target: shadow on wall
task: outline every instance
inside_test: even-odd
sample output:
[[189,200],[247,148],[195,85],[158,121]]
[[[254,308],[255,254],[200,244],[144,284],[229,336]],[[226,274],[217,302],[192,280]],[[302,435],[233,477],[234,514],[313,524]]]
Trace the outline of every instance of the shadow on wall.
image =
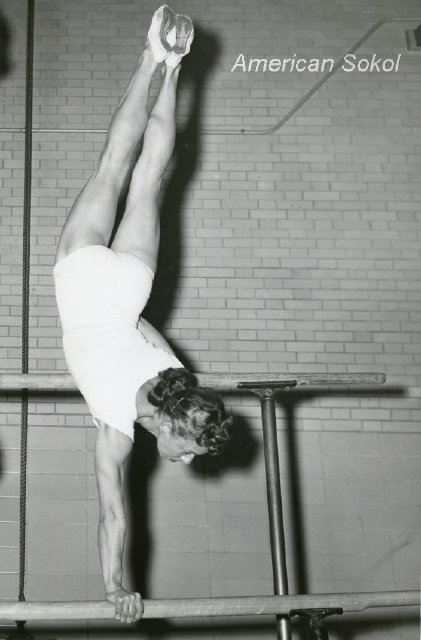
[[[186,193],[197,167],[200,155],[200,142],[199,133],[203,98],[207,75],[215,63],[220,49],[217,38],[195,24],[195,38],[192,47],[192,54],[183,61],[179,84],[179,91],[190,91],[189,112],[182,130],[178,130],[174,154],[174,167],[166,187],[161,207],[161,234],[159,266],[152,293],[145,315],[160,331],[172,313],[177,290],[183,252],[183,240],[181,232],[181,223]],[[137,429],[134,450],[131,461],[129,500],[133,523],[131,535],[130,556],[134,587],[147,597],[148,591],[148,580],[153,554],[153,533],[149,529],[148,497],[150,483],[157,468],[158,456],[155,439],[142,429]],[[257,453],[256,443],[244,419],[238,417],[228,452],[220,457],[204,456],[195,460],[190,471],[197,476],[213,477],[222,475],[225,470],[235,468],[245,469],[251,465]],[[165,634],[167,627],[166,621],[147,621],[148,634]],[[183,354],[179,354],[186,367],[193,368]]]
[[143,597],[147,597],[148,589],[148,579],[153,553],[153,535],[150,531],[149,524],[149,486],[154,474],[157,470],[158,456],[156,440],[149,432],[139,426],[135,431],[135,439],[130,461],[127,502],[131,515],[131,526],[129,532],[129,546],[130,568],[132,576],[132,583],[137,591],[141,593]]
[[8,23],[1,11],[0,7],[0,79],[5,76],[10,72],[11,68],[10,54],[9,52],[11,40],[11,31]]
[[[196,169],[200,152],[199,127],[204,89],[206,78],[218,56],[219,46],[216,38],[195,24],[195,37],[192,47],[192,54],[183,61],[179,84],[179,91],[188,90],[191,96],[189,112],[183,130],[177,132],[174,154],[174,167],[166,188],[161,207],[161,233],[159,267],[154,283],[151,299],[144,314],[160,330],[171,315],[177,288],[183,250],[180,227],[185,195]],[[145,596],[148,591],[147,585],[150,562],[153,553],[153,534],[149,533],[148,500],[148,486],[156,470],[158,457],[155,439],[142,429],[137,429],[133,454],[131,458],[131,467],[129,485],[129,500],[133,523],[132,527],[131,564],[135,587]],[[192,366],[181,353],[182,360],[187,367]]]
[[[161,330],[172,313],[175,299],[178,291],[183,252],[183,240],[181,230],[181,224],[186,194],[197,168],[201,153],[200,138],[201,114],[207,79],[219,55],[220,45],[215,35],[206,31],[195,23],[195,36],[190,55],[183,61],[179,84],[179,91],[188,91],[190,96],[190,109],[182,129],[178,129],[174,154],[174,168],[166,186],[161,209],[161,236],[158,272],[155,279],[152,295],[145,314],[157,328]],[[188,369],[192,363],[186,361],[185,355],[181,352],[180,357]]]
[[[135,429],[135,441],[130,461],[127,502],[130,513],[129,547],[130,567],[134,588],[147,598],[149,578],[152,567],[154,531],[150,531],[149,524],[150,520],[149,507],[150,484],[157,470],[159,458],[155,438],[143,428],[139,427]],[[189,471],[198,478],[202,477],[211,478],[219,477],[233,469],[244,470],[249,468],[254,463],[258,450],[257,443],[245,420],[241,417],[236,420],[227,451],[223,455],[213,457],[208,455],[197,457],[193,462]],[[148,621],[148,626],[160,628],[165,625],[165,621]]]
[[[129,562],[133,586],[135,590],[140,592],[144,598],[148,598],[148,586],[150,579],[150,573],[153,569],[154,543],[154,532],[150,530],[150,504],[148,498],[150,494],[150,484],[157,469],[159,457],[156,445],[156,439],[147,431],[139,427],[135,431],[135,443],[130,460],[130,464],[127,503],[131,514],[128,546],[129,550]],[[239,419],[233,432],[229,448],[224,455],[215,457],[207,456],[202,456],[195,459],[189,470],[197,476],[210,478],[220,476],[232,468],[248,468],[253,462],[257,453],[256,443],[244,420]],[[141,631],[146,632],[148,637],[166,637],[174,634],[175,630],[167,620],[148,620],[139,623]],[[202,631],[206,631],[206,626],[202,626]]]

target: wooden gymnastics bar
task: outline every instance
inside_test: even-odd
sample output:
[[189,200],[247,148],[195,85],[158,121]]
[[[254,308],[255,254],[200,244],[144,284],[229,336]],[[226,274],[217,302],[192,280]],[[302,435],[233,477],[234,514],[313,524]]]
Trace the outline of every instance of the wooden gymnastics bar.
[[[420,591],[386,591],[378,592],[278,596],[257,596],[179,599],[144,600],[144,619],[190,618],[261,615],[287,615],[294,609],[315,609],[340,608],[345,613],[361,612],[369,608],[408,606],[420,606]],[[15,602],[1,601],[0,606],[0,622],[40,620],[105,620],[114,618],[114,605],[105,601],[79,602]]]
[[[201,386],[221,391],[231,391],[241,389],[241,383],[255,383],[269,387],[275,387],[281,383],[293,382],[293,386],[322,386],[327,387],[333,386],[373,385],[384,384],[386,377],[381,373],[329,374],[271,374],[267,373],[261,374],[225,374],[214,373],[210,374],[197,374],[198,381]],[[0,373],[0,390],[8,391],[26,389],[33,391],[78,391],[71,375],[56,373],[33,373],[29,374],[9,373]]]

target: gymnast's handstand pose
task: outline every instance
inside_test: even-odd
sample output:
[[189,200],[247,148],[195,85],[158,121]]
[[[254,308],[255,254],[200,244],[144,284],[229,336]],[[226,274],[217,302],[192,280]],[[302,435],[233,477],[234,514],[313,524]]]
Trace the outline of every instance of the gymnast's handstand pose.
[[[143,606],[140,594],[126,591],[122,585],[122,558],[125,534],[124,495],[124,466],[133,444],[134,423],[138,422],[156,437],[159,454],[170,461],[189,463],[196,455],[220,453],[227,441],[230,422],[220,398],[196,385],[194,376],[184,368],[165,340],[141,315],[149,297],[156,267],[159,242],[158,196],[162,177],[174,148],[176,91],[181,59],[189,51],[193,35],[191,18],[174,14],[170,8],[164,5],[154,13],[145,48],[133,76],[113,116],[97,168],[78,197],[67,219],[59,242],[54,273],[57,300],[63,331],[63,345],[68,366],[87,404],[98,429],[95,452],[95,463],[100,509],[98,539],[106,596],[115,606],[115,618],[125,623],[141,618]],[[131,178],[125,213],[109,249],[108,246],[114,223],[119,196],[129,174]],[[148,118],[147,101],[152,77],[159,64],[164,63],[162,85],[154,107]],[[136,149],[144,133],[141,157],[136,158]]]

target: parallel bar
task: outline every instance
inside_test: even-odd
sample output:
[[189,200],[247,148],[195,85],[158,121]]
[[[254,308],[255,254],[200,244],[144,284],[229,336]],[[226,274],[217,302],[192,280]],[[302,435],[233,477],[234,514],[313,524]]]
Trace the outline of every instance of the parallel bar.
[[[420,591],[387,591],[383,592],[351,593],[278,596],[257,596],[212,598],[145,600],[144,618],[149,619],[176,618],[193,617],[191,618],[260,615],[288,615],[292,609],[327,608],[340,608],[349,613],[363,611],[368,608],[406,606],[420,606]],[[101,601],[83,602],[4,602],[0,603],[0,622],[4,623],[13,620],[63,620],[114,619],[114,606],[110,603]]]
[[[329,374],[303,374],[299,373],[291,374],[221,374],[215,373],[213,374],[197,374],[197,378],[201,386],[225,391],[238,390],[240,382],[265,382],[269,388],[272,382],[290,381],[295,380],[298,386],[328,386],[376,385],[383,384],[387,377],[382,373]],[[74,380],[69,374],[43,373],[20,374],[16,373],[0,373],[0,390],[19,390],[23,388],[40,391],[54,390],[61,391],[77,391]]]

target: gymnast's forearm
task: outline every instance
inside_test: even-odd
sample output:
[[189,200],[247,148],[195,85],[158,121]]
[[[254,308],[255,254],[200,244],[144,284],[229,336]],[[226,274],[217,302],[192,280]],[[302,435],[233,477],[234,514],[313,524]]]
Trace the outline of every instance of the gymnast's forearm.
[[99,549],[106,596],[122,588],[123,573],[122,562],[126,529],[126,521],[124,515],[116,515],[111,512],[105,512],[100,515],[98,531],[98,537]]

